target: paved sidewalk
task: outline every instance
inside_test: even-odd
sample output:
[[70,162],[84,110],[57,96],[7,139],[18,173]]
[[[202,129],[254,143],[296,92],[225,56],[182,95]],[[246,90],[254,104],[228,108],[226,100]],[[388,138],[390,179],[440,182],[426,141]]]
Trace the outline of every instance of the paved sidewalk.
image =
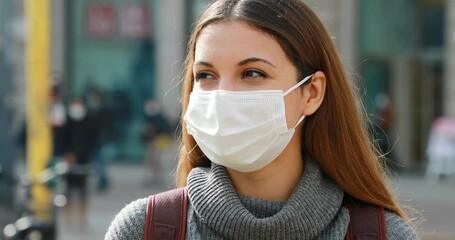
[[[112,183],[112,188],[106,194],[100,195],[92,192],[91,196],[89,222],[84,227],[76,222],[70,225],[65,225],[63,216],[60,216],[60,235],[59,239],[64,240],[78,240],[82,239],[87,240],[103,239],[107,229],[116,214],[120,209],[131,201],[163,190],[163,187],[155,186],[144,187],[143,182],[146,169],[143,165],[125,165],[115,164],[108,167]],[[455,177],[448,178],[436,184],[430,184],[425,181],[420,174],[410,174],[408,173],[392,178],[394,190],[399,196],[400,202],[417,210],[417,217],[421,220],[423,214],[424,221],[419,226],[420,235],[422,239],[455,239]],[[170,161],[163,172],[170,173],[175,163]],[[169,176],[167,186],[171,187],[172,177]],[[62,211],[59,215],[63,215]]]
[[412,212],[411,217],[416,218],[419,223],[418,230],[422,239],[439,239],[444,240],[455,239],[455,176],[445,178],[436,183],[427,181],[421,173],[406,173],[392,179],[395,192],[397,193],[400,201],[403,205],[412,208],[407,212]]
[[[65,218],[63,208],[59,215],[59,240],[96,240],[103,239],[108,228],[116,213],[122,209],[125,205],[136,199],[145,197],[151,194],[165,190],[164,186],[155,186],[151,185],[145,186],[144,181],[146,168],[142,165],[122,165],[116,164],[108,168],[112,188],[107,192],[102,194],[95,193],[93,189],[90,193],[89,215],[88,223],[84,225],[79,224],[77,212],[73,211],[74,221],[68,225],[65,222]],[[169,175],[167,186],[172,188],[172,179]],[[90,182],[94,182],[92,178]]]

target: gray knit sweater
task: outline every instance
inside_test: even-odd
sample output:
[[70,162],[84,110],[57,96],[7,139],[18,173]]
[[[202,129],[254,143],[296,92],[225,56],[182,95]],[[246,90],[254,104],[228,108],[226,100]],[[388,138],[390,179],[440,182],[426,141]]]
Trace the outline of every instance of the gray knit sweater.
[[[188,189],[189,203],[187,215],[187,226],[186,239],[196,240],[201,239],[329,239],[344,239],[349,221],[349,211],[342,206],[343,191],[323,174],[317,164],[311,160],[307,160],[302,178],[291,197],[285,202],[277,202],[257,199],[237,194],[224,167],[215,164],[210,168],[196,168],[191,171],[188,180]],[[143,239],[144,235],[146,208],[146,198],[134,201],[121,210],[115,218],[106,234],[105,239],[124,240],[122,239],[136,240]],[[394,213],[386,212],[387,239],[418,239],[417,235],[409,225]]]

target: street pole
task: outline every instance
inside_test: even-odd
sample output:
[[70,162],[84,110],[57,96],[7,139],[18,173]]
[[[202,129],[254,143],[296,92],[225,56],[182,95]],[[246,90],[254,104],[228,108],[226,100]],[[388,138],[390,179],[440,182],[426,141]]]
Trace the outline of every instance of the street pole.
[[[50,42],[50,0],[25,0],[25,11],[27,19],[26,56],[26,109],[27,131],[27,162],[28,172],[32,180],[36,180],[40,172],[44,170],[50,158],[51,150],[51,140],[50,127],[48,123],[49,90]],[[30,207],[35,211],[37,219],[47,219],[48,209],[49,205],[50,193],[46,187],[42,185],[34,185],[32,189],[32,202]]]

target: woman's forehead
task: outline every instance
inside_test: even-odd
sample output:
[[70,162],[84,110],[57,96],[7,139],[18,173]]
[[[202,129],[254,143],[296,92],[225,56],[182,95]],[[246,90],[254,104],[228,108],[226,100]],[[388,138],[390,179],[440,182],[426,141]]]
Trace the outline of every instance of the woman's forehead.
[[230,21],[228,22],[221,22],[213,23],[203,28],[198,37],[196,42],[195,53],[195,61],[211,61],[229,58],[238,58],[240,59],[255,56],[255,57],[268,58],[279,60],[283,57],[287,58],[283,50],[277,41],[269,35],[245,23],[237,21]]

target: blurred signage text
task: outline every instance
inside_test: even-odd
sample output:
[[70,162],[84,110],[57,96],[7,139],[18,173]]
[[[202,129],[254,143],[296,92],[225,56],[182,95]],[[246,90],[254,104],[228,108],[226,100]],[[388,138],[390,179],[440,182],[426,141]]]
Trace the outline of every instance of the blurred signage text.
[[150,32],[149,28],[150,24],[149,9],[147,4],[141,3],[132,3],[117,7],[109,4],[91,4],[86,7],[86,33],[89,38],[110,38],[117,37],[129,39],[141,39],[147,37]]
[[144,38],[148,35],[149,31],[149,13],[148,8],[146,4],[129,4],[124,6],[120,7],[119,12],[119,33],[120,37],[127,38],[132,38],[136,39],[140,38]]
[[115,14],[114,9],[111,5],[105,4],[98,4],[94,5],[90,5],[87,7],[86,18],[86,32],[89,37],[96,38],[109,38],[114,36],[115,32]]

